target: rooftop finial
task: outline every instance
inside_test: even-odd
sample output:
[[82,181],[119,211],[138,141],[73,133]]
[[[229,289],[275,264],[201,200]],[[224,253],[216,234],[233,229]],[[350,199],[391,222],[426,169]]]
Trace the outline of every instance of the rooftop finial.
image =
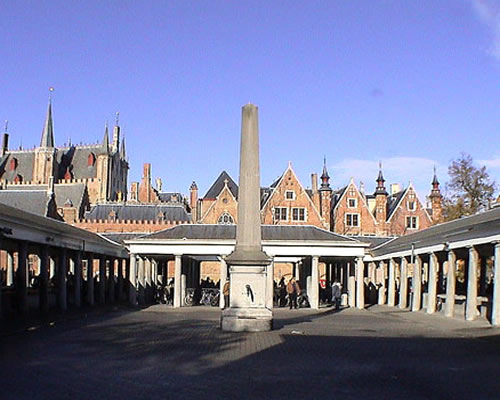
[[379,159],[379,170],[383,169],[382,168],[382,163]]
[[5,133],[8,132],[8,120],[5,120],[4,131]]
[[53,100],[52,99],[52,92],[54,92],[54,87],[50,86],[52,87],[49,87],[49,101]]
[[117,112],[116,111],[115,125],[118,126],[119,124],[119,114],[121,113]]

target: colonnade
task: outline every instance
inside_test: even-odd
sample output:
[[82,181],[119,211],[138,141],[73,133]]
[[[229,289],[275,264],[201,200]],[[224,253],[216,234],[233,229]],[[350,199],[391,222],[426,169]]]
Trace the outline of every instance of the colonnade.
[[46,313],[52,308],[56,308],[61,311],[65,311],[70,307],[78,308],[85,304],[89,305],[111,303],[118,301],[125,300],[125,288],[124,271],[127,267],[128,260],[119,257],[66,248],[48,244],[42,244],[21,240],[8,239],[1,237],[0,242],[0,317],[17,315],[35,311]]
[[[379,256],[376,261],[369,263],[372,267],[377,269],[378,303],[405,309],[409,307],[411,311],[418,311],[424,308],[426,313],[431,314],[441,310],[447,318],[462,315],[468,322],[477,318],[482,310],[487,317],[491,318],[492,325],[496,326],[500,325],[500,243],[496,242],[477,246],[471,245],[464,247],[451,249],[447,247],[444,251],[415,254],[407,256],[383,258]],[[457,283],[462,285],[462,294],[457,293]],[[463,303],[463,310],[458,304]],[[488,266],[491,271],[488,275]]]

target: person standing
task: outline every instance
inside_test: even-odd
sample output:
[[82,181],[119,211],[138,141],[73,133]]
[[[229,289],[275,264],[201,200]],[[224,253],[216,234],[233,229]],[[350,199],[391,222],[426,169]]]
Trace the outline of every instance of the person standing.
[[288,283],[287,286],[287,291],[290,301],[290,309],[294,308],[296,309],[298,308],[297,301],[297,297],[299,293],[300,295],[300,287],[298,283],[293,276]]
[[335,281],[332,285],[332,301],[336,309],[339,309],[340,307],[341,293],[341,287],[339,282],[337,281]]

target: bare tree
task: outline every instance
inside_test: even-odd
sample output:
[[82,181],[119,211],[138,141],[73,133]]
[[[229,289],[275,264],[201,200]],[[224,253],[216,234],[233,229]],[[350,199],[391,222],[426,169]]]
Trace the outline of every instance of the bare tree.
[[479,168],[474,165],[472,157],[468,154],[462,152],[457,159],[452,161],[448,168],[448,172],[450,179],[446,186],[446,195],[444,199],[443,215],[447,221],[459,218],[463,216],[472,215],[488,208],[493,198],[496,187],[495,181],[491,180],[485,166]]

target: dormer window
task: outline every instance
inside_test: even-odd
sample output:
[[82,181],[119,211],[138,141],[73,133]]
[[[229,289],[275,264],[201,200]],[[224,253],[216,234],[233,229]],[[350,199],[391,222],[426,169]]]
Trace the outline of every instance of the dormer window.
[[89,153],[87,161],[87,165],[90,167],[94,166],[96,159],[96,158],[93,152]]
[[295,192],[292,190],[287,190],[285,193],[285,198],[288,200],[294,200],[295,198]]
[[410,211],[415,211],[416,209],[416,203],[413,199],[412,201],[408,201],[407,204],[407,209]]
[[351,208],[356,208],[357,206],[357,199],[355,198],[348,198],[348,207]]
[[163,222],[165,218],[165,214],[164,213],[160,211],[157,216],[157,220],[160,222]]
[[108,220],[113,222],[116,221],[116,212],[113,210],[112,209],[108,215]]
[[17,168],[18,162],[17,164],[17,159],[13,157],[12,157],[9,164],[9,168],[12,172],[13,171]]

